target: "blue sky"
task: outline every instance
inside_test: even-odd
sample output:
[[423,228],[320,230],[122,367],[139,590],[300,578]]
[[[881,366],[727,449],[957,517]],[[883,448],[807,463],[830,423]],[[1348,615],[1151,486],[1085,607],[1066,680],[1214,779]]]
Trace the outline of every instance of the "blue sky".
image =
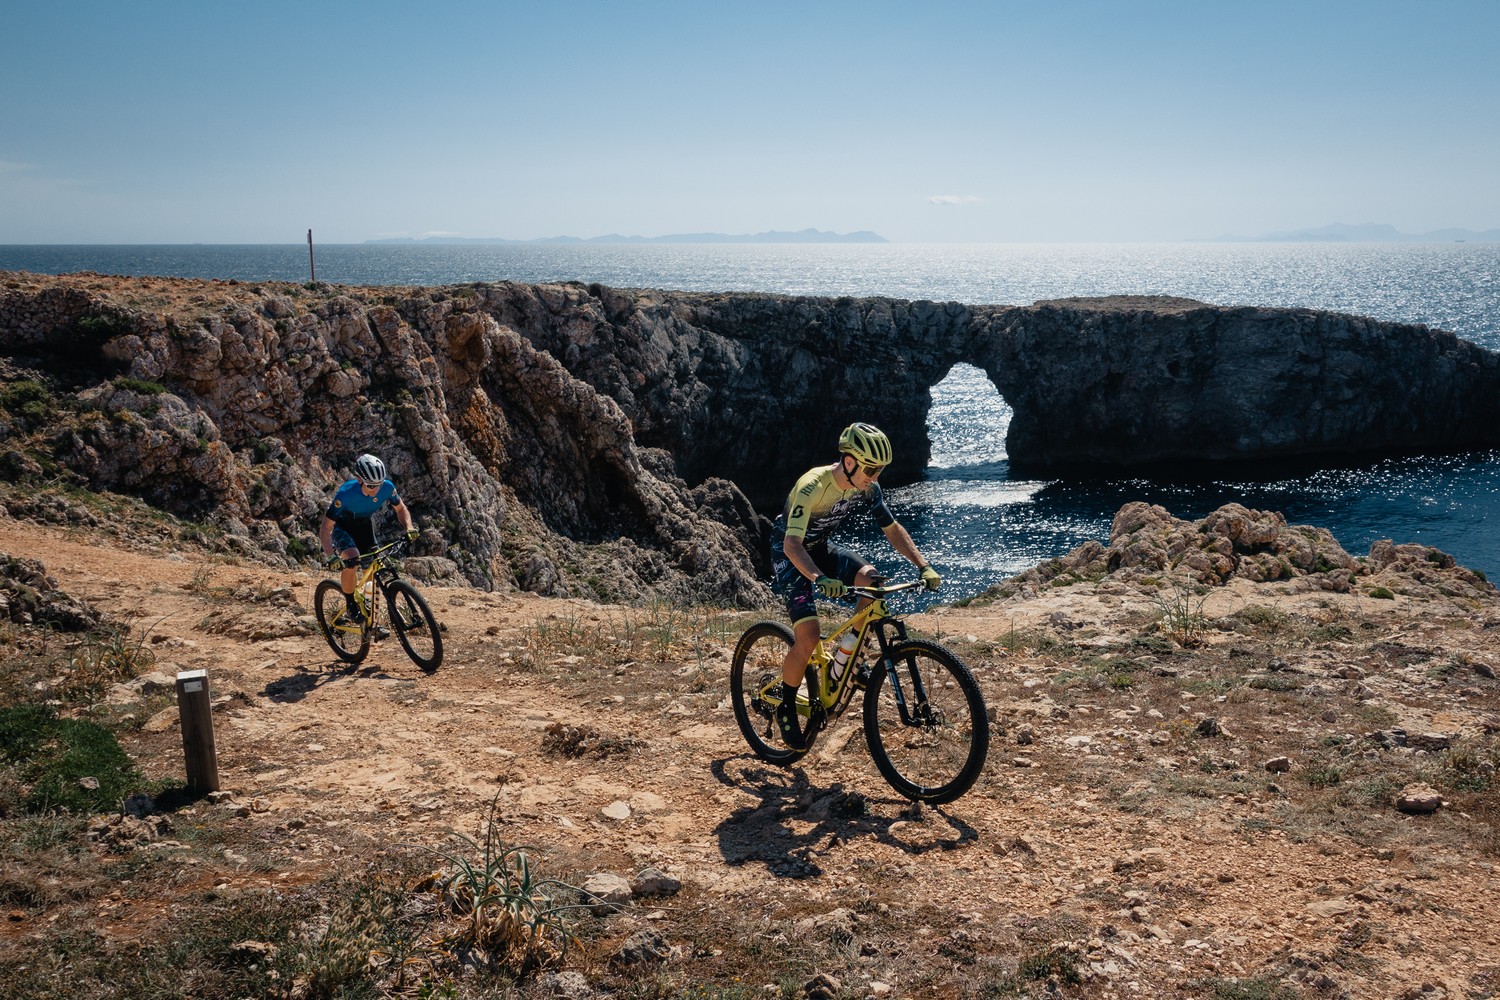
[[193,3],[11,0],[0,44],[0,243],[298,243],[311,227],[320,243],[442,233],[479,237],[870,229],[898,242],[1178,240],[1362,222],[1389,223],[1404,231],[1500,227],[1500,1],[1399,2],[943,2],[527,2]]

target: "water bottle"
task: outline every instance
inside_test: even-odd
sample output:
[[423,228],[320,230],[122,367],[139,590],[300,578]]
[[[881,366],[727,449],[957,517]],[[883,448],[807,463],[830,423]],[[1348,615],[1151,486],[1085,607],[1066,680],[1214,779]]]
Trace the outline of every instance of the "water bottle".
[[855,630],[852,629],[844,633],[839,644],[834,653],[830,670],[830,678],[836,682],[842,675],[849,663],[857,646],[858,636]]

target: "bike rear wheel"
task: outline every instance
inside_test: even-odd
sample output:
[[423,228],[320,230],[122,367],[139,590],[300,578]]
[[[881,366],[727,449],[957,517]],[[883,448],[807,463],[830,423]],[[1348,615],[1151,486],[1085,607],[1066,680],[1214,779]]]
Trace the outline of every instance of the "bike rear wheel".
[[759,758],[779,766],[790,765],[804,756],[806,752],[790,749],[782,740],[775,719],[775,706],[765,696],[773,693],[779,696],[784,658],[793,643],[793,633],[786,625],[764,620],[753,625],[742,634],[734,650],[730,677],[731,697],[736,721],[748,745]]
[[321,632],[335,654],[343,661],[352,664],[359,664],[369,652],[371,636],[365,622],[358,618],[350,618],[347,606],[347,602],[339,583],[333,580],[322,580],[315,589],[315,613]]
[[438,669],[443,655],[441,631],[426,601],[413,585],[403,580],[396,580],[386,591],[391,626],[406,653],[424,672],[431,673]]
[[946,648],[924,640],[907,640],[891,648],[890,657],[895,669],[894,682],[883,661],[874,664],[863,707],[864,728],[869,751],[883,777],[904,797],[935,805],[953,801],[972,787],[984,766],[989,744],[988,720],[981,692],[969,669]]

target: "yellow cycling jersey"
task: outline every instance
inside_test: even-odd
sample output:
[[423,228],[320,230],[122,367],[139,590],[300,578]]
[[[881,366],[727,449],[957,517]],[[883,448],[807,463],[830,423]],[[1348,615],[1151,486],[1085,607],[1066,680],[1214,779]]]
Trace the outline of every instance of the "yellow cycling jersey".
[[835,466],[821,466],[809,470],[795,484],[781,513],[773,524],[773,540],[778,542],[786,535],[803,537],[805,546],[823,541],[853,513],[867,508],[881,528],[887,527],[896,522],[884,500],[882,489],[878,483],[872,483],[864,490],[839,488],[835,478]]

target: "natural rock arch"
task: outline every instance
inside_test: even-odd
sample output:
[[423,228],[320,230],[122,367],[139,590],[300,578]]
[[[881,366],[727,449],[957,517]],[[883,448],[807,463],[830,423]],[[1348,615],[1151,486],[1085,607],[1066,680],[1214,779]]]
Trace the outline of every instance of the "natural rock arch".
[[891,435],[897,452],[888,482],[920,479],[930,457],[926,423],[933,385],[960,361],[982,368],[1014,411],[1006,447],[1013,465],[1047,468],[1340,454],[1455,450],[1500,445],[1500,356],[1442,331],[1316,310],[1213,306],[1181,298],[1128,296],[1046,301],[1025,308],[871,298],[814,298],[735,293],[670,293],[575,285],[547,286],[555,300],[539,311],[532,286],[484,286],[484,307],[565,363],[571,372],[615,399],[633,422],[637,442],[668,450],[689,483],[717,475],[734,481],[763,510],[779,504],[787,485],[811,463],[831,459],[838,431],[851,420],[871,420]]

